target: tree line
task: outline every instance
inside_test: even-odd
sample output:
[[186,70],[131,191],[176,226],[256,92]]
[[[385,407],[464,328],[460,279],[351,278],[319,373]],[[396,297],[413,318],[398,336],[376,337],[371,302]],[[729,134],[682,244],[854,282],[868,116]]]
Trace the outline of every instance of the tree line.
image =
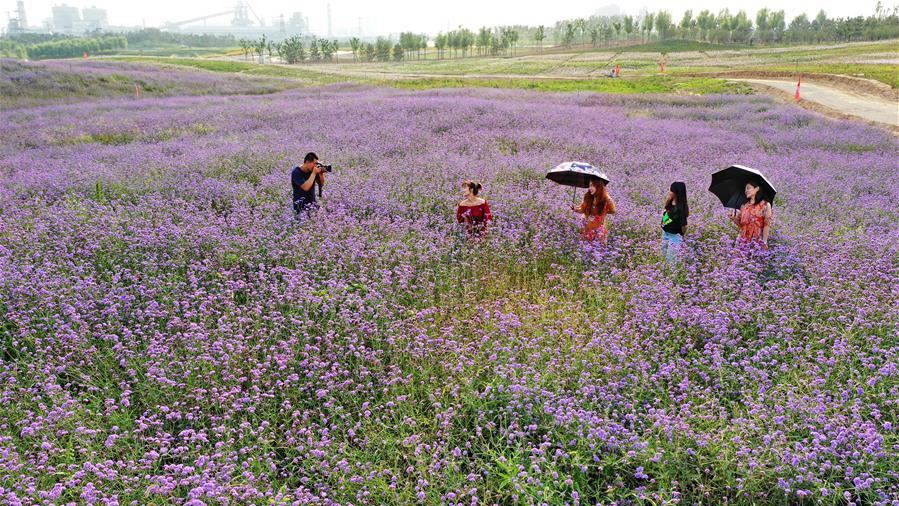
[[[639,16],[595,16],[558,21],[554,25],[482,27],[476,32],[464,27],[439,33],[431,39],[424,33],[402,32],[397,42],[381,37],[367,42],[354,37],[347,41],[354,61],[379,61],[419,59],[427,55],[431,42],[437,59],[482,56],[514,55],[521,41],[527,41],[540,52],[546,40],[560,46],[615,45],[635,41],[681,39],[722,44],[777,44],[870,41],[899,37],[899,6],[887,10],[879,1],[873,15],[830,19],[823,9],[811,20],[803,12],[788,22],[783,10],[761,8],[752,17],[743,10],[732,13],[727,7],[715,13],[707,9],[697,12],[689,9],[677,20],[668,10],[648,12]],[[278,42],[263,37],[257,40],[236,39],[232,36],[183,34],[148,28],[139,31],[116,34],[94,32],[88,36],[76,37],[54,34],[23,34],[0,38],[0,56],[31,59],[71,57],[125,48],[129,45],[178,44],[196,47],[227,47],[240,46],[246,59],[253,55],[263,61],[277,55],[284,63],[334,62],[340,45],[337,40],[293,36]]]
[[[293,64],[308,62],[334,62],[340,46],[338,40],[319,39],[314,37],[310,39],[298,36],[293,36],[281,41],[274,41],[264,36],[257,40],[241,39],[237,41],[244,55],[244,60],[249,60],[251,55],[260,62],[272,61],[276,55],[283,63]],[[401,61],[409,57],[421,57],[422,51],[426,50],[428,40],[426,35],[408,32],[400,35],[399,41],[395,43],[388,38],[380,37],[372,42],[365,42],[357,37],[350,38],[348,42],[354,61]]]
[[43,42],[29,43],[23,43],[13,39],[0,39],[0,57],[26,58],[36,60],[42,59],[79,57],[85,54],[90,54],[128,48],[128,39],[121,35],[106,35],[108,36],[49,39]]
[[[559,21],[552,27],[551,38],[562,46],[614,44],[620,41],[681,39],[722,44],[750,44],[873,41],[899,37],[899,6],[889,10],[879,1],[873,15],[865,17],[829,18],[823,9],[811,20],[803,12],[787,23],[784,11],[761,7],[752,18],[744,9],[733,13],[726,8],[716,13],[706,9],[696,13],[692,10],[685,11],[680,19],[675,19],[669,11],[648,12],[641,16],[596,16]],[[536,42],[545,38],[537,29],[524,27],[525,35]]]
[[267,55],[269,63],[273,61],[273,57],[277,55],[283,62],[291,64],[306,62],[323,62],[333,61],[339,47],[338,40],[316,39],[307,40],[299,36],[293,36],[281,41],[275,41],[263,35],[259,40],[239,39],[238,44],[244,53],[244,57],[247,61],[252,53],[260,62],[265,63]]
[[125,49],[131,45],[180,45],[192,47],[233,47],[236,39],[231,35],[188,34],[167,32],[154,28],[147,28],[140,30],[121,33],[104,32],[99,29],[82,36],[42,33],[24,33],[0,37],[0,57],[40,59],[80,56],[84,53],[92,54],[98,52]]
[[127,37],[129,44],[134,45],[142,44],[147,45],[157,44],[172,45],[179,45],[198,48],[205,47],[234,47],[237,39],[232,35],[195,34],[163,31],[156,28],[145,28],[140,30],[131,32],[126,32],[122,34]]
[[438,54],[438,58],[443,58],[450,51],[449,55],[454,58],[460,56],[495,56],[506,52],[510,55],[514,55],[514,50],[520,37],[520,32],[514,27],[481,27],[476,34],[467,28],[461,28],[443,33],[439,33],[433,41]]
[[[752,18],[743,9],[733,13],[726,8],[714,13],[706,9],[694,14],[693,10],[686,10],[680,19],[675,19],[667,9],[638,16],[595,16],[560,21],[552,25],[482,27],[476,32],[464,27],[436,34],[432,40],[437,59],[485,56],[514,55],[520,41],[530,41],[539,52],[547,40],[561,46],[586,45],[594,46],[620,44],[624,42],[678,39],[721,44],[773,44],[872,41],[899,37],[899,7],[888,10],[879,1],[872,16],[830,19],[822,9],[811,21],[806,14],[799,14],[788,24],[783,10],[759,9]],[[396,42],[380,37],[376,41],[366,43],[355,37],[348,40],[354,61],[380,61],[418,59],[427,54],[429,39],[427,35],[404,31]],[[281,58],[288,63],[307,61],[333,61],[331,55],[337,52],[337,41],[333,41],[329,52],[321,51],[321,45],[327,46],[328,41],[320,41],[318,55],[303,56],[302,41],[298,37],[293,46],[299,46],[297,58]]]

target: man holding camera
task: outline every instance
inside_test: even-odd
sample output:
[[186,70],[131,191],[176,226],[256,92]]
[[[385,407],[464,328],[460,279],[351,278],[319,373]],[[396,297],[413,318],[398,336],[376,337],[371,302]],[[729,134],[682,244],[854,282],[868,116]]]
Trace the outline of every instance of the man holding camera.
[[318,163],[318,158],[315,153],[311,152],[306,154],[302,165],[294,168],[291,174],[291,179],[293,190],[293,205],[294,209],[297,214],[307,211],[315,205],[316,199],[314,188],[316,183],[319,185],[319,192],[325,181],[325,173],[328,167]]

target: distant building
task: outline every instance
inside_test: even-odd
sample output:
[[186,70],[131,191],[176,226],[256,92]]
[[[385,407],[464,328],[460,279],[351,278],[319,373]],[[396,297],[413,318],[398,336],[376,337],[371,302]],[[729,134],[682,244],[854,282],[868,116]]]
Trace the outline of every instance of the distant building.
[[108,23],[106,10],[94,7],[82,9],[83,22],[87,31],[92,31],[98,29],[104,30],[108,28]]
[[6,30],[6,34],[13,35],[21,33],[23,30],[21,27],[17,18],[9,18]]
[[22,30],[28,30],[28,24],[23,0],[19,0],[17,3],[17,17],[18,27]]
[[614,17],[623,15],[621,8],[616,4],[609,4],[596,9],[593,15],[600,17]]
[[294,12],[290,18],[286,23],[286,32],[292,34],[300,34],[304,35],[310,33],[308,19],[299,12]]
[[53,19],[53,27],[57,32],[72,33],[81,27],[81,20],[79,10],[75,7],[69,6],[66,4],[55,6],[52,7]]

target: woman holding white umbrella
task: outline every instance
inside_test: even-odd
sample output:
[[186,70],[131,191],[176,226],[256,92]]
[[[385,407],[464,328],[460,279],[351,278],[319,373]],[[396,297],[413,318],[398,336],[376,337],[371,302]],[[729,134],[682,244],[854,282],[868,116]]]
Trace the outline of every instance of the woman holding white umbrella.
[[599,240],[604,245],[608,236],[608,231],[605,226],[606,216],[616,212],[614,201],[607,194],[605,181],[596,178],[591,180],[580,206],[571,206],[572,211],[583,214],[585,219],[582,234],[583,239],[589,241]]
[[587,188],[580,206],[571,206],[571,210],[584,215],[585,221],[581,236],[588,241],[598,240],[605,244],[608,234],[605,224],[606,216],[615,213],[615,203],[608,195],[606,189],[609,179],[605,172],[590,164],[582,162],[566,162],[558,165],[546,174],[546,178],[559,184],[575,187]]

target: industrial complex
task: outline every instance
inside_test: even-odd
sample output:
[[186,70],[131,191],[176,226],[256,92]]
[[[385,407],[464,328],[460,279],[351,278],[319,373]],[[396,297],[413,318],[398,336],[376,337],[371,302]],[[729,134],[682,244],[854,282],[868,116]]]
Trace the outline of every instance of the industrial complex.
[[[293,12],[288,16],[281,14],[267,20],[256,12],[248,1],[239,0],[231,8],[185,19],[174,19],[154,28],[169,32],[180,33],[222,35],[232,35],[239,38],[257,38],[264,34],[275,40],[295,35],[309,36],[313,34],[307,17],[300,12]],[[107,10],[91,6],[81,8],[63,3],[52,7],[51,15],[38,23],[29,22],[24,0],[18,0],[14,11],[7,11],[7,21],[4,34],[11,36],[30,33],[47,33],[69,35],[80,35],[97,31],[124,32],[148,28],[145,26],[113,26],[108,22]],[[327,30],[317,35],[331,37],[337,35],[332,31],[331,16],[331,5],[327,4]],[[362,24],[360,20],[358,31],[362,32]]]

